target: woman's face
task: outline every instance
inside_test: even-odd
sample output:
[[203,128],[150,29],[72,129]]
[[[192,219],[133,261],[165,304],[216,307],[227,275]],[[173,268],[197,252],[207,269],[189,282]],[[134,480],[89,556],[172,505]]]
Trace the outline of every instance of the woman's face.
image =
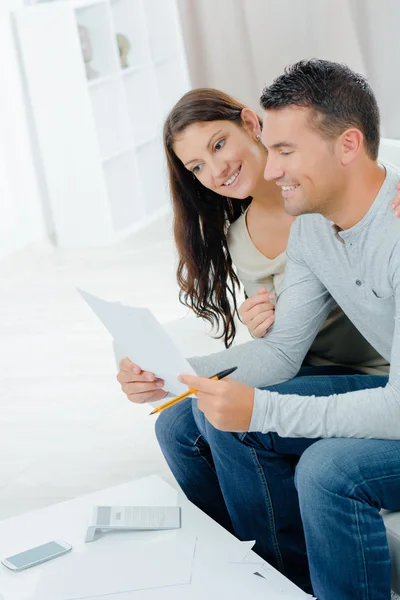
[[229,120],[196,123],[189,126],[179,136],[174,143],[173,148],[175,153],[187,169],[192,172],[202,185],[218,194],[232,198],[243,199],[253,195],[253,191],[263,179],[263,172],[265,167],[267,155],[262,145],[256,140],[255,136],[258,132]]

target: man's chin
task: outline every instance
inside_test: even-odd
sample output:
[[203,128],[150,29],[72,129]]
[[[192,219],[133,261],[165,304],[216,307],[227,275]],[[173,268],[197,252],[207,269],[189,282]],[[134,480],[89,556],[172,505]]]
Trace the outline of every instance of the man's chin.
[[285,211],[290,215],[295,217],[306,214],[313,214],[319,211],[313,209],[309,206],[308,206],[303,202],[296,201],[292,200],[285,200],[284,205]]
[[284,206],[285,210],[289,215],[294,216],[298,216],[305,213],[304,207],[299,204],[292,201],[288,201],[284,200]]

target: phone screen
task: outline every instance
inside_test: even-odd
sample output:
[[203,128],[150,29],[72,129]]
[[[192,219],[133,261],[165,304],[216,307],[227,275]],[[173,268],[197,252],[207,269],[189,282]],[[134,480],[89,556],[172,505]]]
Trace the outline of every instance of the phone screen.
[[50,542],[12,556],[7,558],[7,560],[18,568],[25,566],[25,565],[30,564],[51,556],[64,552],[66,549],[55,541]]

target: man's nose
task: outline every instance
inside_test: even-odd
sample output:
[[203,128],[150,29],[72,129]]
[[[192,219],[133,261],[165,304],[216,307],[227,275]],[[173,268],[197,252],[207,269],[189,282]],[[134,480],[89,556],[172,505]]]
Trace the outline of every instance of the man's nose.
[[284,174],[284,171],[280,165],[278,160],[274,158],[271,158],[271,153],[269,153],[264,171],[264,179],[268,181],[275,180],[282,178]]

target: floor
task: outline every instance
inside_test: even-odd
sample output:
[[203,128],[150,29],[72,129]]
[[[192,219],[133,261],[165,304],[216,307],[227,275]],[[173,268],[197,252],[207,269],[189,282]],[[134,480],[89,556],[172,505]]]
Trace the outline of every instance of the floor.
[[[0,452],[3,457],[0,467],[0,519],[155,472],[173,483],[154,436],[154,420],[148,417],[149,407],[134,405],[127,400],[115,379],[117,370],[109,334],[74,290],[78,286],[101,297],[132,305],[149,307],[163,324],[186,356],[222,350],[222,342],[211,338],[207,327],[179,303],[175,274],[176,261],[169,217],[165,217],[121,244],[108,249],[60,252],[47,245],[31,247],[0,264]],[[247,332],[242,329],[238,340],[247,339]]]

